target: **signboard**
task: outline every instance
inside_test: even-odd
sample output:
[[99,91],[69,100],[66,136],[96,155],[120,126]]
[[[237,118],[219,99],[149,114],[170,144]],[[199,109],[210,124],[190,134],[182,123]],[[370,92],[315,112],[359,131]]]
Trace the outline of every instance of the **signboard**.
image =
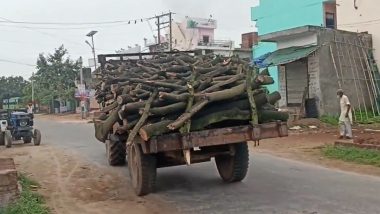
[[91,90],[85,89],[85,85],[83,84],[79,84],[76,90],[75,91],[75,95],[73,95],[77,98],[81,98],[82,99],[86,98],[90,98]]

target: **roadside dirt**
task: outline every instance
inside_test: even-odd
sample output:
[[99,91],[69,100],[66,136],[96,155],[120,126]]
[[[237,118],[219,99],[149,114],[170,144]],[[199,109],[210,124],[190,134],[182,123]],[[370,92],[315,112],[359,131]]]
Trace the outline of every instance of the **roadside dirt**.
[[[326,167],[366,174],[371,175],[380,176],[380,168],[373,166],[356,164],[327,158],[321,153],[321,149],[327,145],[333,145],[338,136],[335,129],[321,129],[323,130],[307,131],[296,131],[298,132],[291,131],[289,137],[264,140],[260,142],[260,146],[254,147],[252,142],[251,145],[251,151],[266,153],[285,158],[308,162],[318,164]],[[364,139],[369,135],[364,133],[360,130],[354,130],[355,141]],[[380,139],[380,135],[378,134],[374,135],[370,134],[372,138]]]
[[166,206],[158,200],[153,194],[143,198],[135,196],[124,175],[119,174],[111,169],[100,167],[84,162],[73,154],[69,154],[52,146],[42,145],[38,148],[31,145],[20,145],[20,144],[8,149],[0,148],[0,157],[13,157],[16,163],[17,170],[28,175],[34,180],[38,181],[41,187],[38,191],[46,198],[47,204],[51,209],[52,213],[63,214],[80,214],[129,213],[137,214],[154,213],[176,213],[176,210]]
[[79,114],[36,114],[35,117],[39,119],[48,120],[53,120],[58,122],[67,123],[87,123],[92,122],[91,118],[83,119],[81,119],[81,115]]

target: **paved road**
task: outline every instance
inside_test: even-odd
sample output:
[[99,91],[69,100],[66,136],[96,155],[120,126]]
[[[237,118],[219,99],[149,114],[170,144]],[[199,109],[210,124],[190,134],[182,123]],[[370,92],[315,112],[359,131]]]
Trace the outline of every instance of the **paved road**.
[[[380,214],[380,179],[375,177],[361,175],[328,169],[314,165],[283,159],[268,155],[255,153],[251,155],[249,176],[243,182],[229,185],[223,184],[219,178],[213,162],[194,165],[190,167],[183,166],[167,168],[158,170],[157,191],[156,196],[161,197],[178,208],[181,213],[270,213],[283,214],[287,213],[314,214],[361,214]],[[91,124],[66,124],[49,121],[38,121],[37,126],[43,131],[44,143],[62,147],[63,149],[74,150],[92,162],[101,165],[107,165],[105,157],[104,145],[97,142],[93,135],[93,129]],[[114,169],[127,174],[126,166]]]

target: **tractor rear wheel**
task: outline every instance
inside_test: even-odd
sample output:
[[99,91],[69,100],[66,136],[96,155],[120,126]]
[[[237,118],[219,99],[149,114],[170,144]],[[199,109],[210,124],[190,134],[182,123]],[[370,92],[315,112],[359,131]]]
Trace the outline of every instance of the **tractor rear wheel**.
[[157,160],[155,156],[147,154],[144,154],[142,150],[141,145],[137,143],[133,143],[132,145],[128,146],[127,151],[128,149],[128,167],[130,176],[135,193],[139,196],[146,195],[154,191],[156,179],[157,169]]
[[233,144],[234,154],[232,155],[224,155],[216,156],[215,159],[216,165],[219,173],[224,182],[228,182],[226,183],[238,182],[244,179],[247,173],[249,164],[249,155],[248,146],[246,142],[241,143]]
[[112,139],[114,138],[112,137],[109,138],[111,139],[107,139],[105,143],[106,145],[106,152],[107,158],[109,165],[113,166],[117,166],[124,165],[126,161],[126,143],[120,140],[115,140],[119,138]]
[[10,148],[12,145],[12,139],[11,132],[7,130],[4,132],[4,140],[6,148]]
[[35,146],[39,146],[41,142],[41,132],[37,129],[35,129],[33,135],[33,142]]

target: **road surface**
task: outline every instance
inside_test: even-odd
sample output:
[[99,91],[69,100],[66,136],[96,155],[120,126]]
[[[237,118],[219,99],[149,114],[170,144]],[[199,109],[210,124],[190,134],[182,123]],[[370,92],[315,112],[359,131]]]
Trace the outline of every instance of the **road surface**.
[[[250,170],[248,176],[242,183],[224,185],[219,177],[213,162],[198,164],[189,167],[185,166],[158,169],[157,191],[154,195],[163,199],[177,208],[180,213],[238,213],[242,213],[311,214],[322,214],[326,213],[343,214],[372,214],[380,213],[380,178],[339,171],[325,168],[310,164],[279,158],[272,156],[252,152],[250,158]],[[66,123],[43,120],[37,120],[37,127],[42,130],[43,138],[43,143],[60,147],[67,150],[73,150],[89,161],[96,164],[106,166],[105,152],[104,145],[94,138],[93,124]],[[114,169],[126,174],[126,182],[128,182],[127,166]]]

